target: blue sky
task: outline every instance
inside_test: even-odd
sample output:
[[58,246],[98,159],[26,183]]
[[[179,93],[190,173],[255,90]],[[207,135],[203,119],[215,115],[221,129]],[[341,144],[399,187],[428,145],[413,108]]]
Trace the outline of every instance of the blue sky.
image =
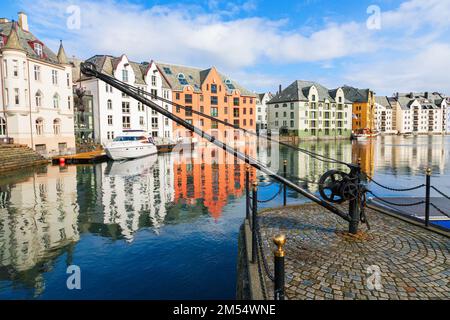
[[1,15],[11,19],[16,17],[17,11],[22,10],[28,14],[31,32],[56,51],[59,39],[63,40],[67,53],[84,59],[96,54],[128,55],[131,60],[138,61],[154,60],[203,67],[214,66],[254,91],[275,91],[279,84],[286,86],[296,79],[314,80],[332,88],[345,84],[361,87],[370,87],[378,94],[389,95],[397,91],[438,91],[450,94],[450,0],[403,0],[341,1],[319,0],[281,1],[248,0],[234,1],[209,0],[185,1],[149,1],[127,0],[92,1],[84,0],[22,0],[15,2],[1,0]]

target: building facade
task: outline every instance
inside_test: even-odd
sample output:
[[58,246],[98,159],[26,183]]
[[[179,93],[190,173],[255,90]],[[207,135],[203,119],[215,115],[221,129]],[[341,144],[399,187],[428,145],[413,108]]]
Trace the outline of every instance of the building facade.
[[266,130],[267,128],[267,102],[269,102],[273,97],[273,95],[269,92],[270,93],[265,93],[257,94],[256,105],[256,129],[259,133],[260,130]]
[[352,130],[355,131],[364,129],[368,129],[371,131],[375,131],[375,97],[374,92],[369,89],[360,89],[348,86],[341,87],[342,88],[347,99],[352,102]]
[[395,121],[395,125],[394,129],[400,134],[408,133],[421,134],[445,134],[447,130],[448,112],[448,105],[447,100],[441,93],[432,93],[428,92],[422,93],[412,93],[396,93],[395,96],[390,99],[393,109]]
[[0,65],[1,79],[0,102],[0,138],[8,137],[14,139],[15,143],[26,144],[45,156],[64,154],[75,152],[74,121],[71,66],[68,62],[62,43],[57,54],[53,53],[50,49],[29,31],[27,16],[23,13],[19,13],[19,23],[5,19],[0,19]]
[[[174,102],[186,107],[186,111],[178,107],[174,107],[174,114],[219,139],[222,141],[239,141],[243,134],[240,130],[236,130],[219,123],[194,114],[191,110],[201,112],[244,129],[255,131],[256,127],[256,95],[241,86],[237,83],[226,76],[218,72],[215,67],[203,70],[196,68],[163,63],[156,63],[158,69],[166,80],[172,92]],[[196,137],[187,129],[175,123],[173,127],[174,137],[177,141],[195,141]]]
[[[127,129],[144,130],[153,136],[155,140],[168,141],[172,140],[172,122],[167,118],[102,81],[96,78],[92,78],[81,75],[76,85],[92,93],[93,97],[94,137],[97,143],[106,144]],[[130,61],[126,55],[118,57],[103,55],[97,55],[86,60],[93,63],[99,71],[114,77],[145,92],[159,96],[171,101],[172,97],[170,88],[154,62],[148,63],[137,63]],[[147,95],[146,97],[172,113],[172,107],[170,103],[164,103]]]
[[389,98],[385,96],[375,96],[375,130],[381,133],[390,134],[397,133],[394,129],[393,107],[392,106]]
[[330,90],[317,83],[308,81],[295,81],[285,89],[281,91],[272,99],[267,103],[268,107],[268,129],[273,133],[279,133],[285,135],[292,135],[300,137],[300,139],[339,139],[350,138],[352,125],[352,113],[351,102],[346,97],[342,88]]

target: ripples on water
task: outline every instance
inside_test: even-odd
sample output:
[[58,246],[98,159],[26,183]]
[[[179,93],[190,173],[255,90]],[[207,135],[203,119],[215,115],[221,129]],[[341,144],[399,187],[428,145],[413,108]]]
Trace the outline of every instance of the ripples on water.
[[[120,163],[106,163],[86,166],[46,167],[36,171],[22,172],[11,177],[2,177],[0,184],[0,298],[113,299],[119,298],[142,299],[233,299],[235,295],[237,240],[238,229],[245,214],[244,165],[216,148],[198,148],[193,152],[175,153]],[[302,143],[301,147],[348,162],[361,158],[363,170],[387,184],[400,187],[423,183],[425,167],[432,166],[434,174],[433,184],[450,194],[448,161],[450,140],[446,137],[419,137],[406,139],[397,137],[381,137],[375,142],[351,143],[347,141],[311,143]],[[324,172],[336,168],[287,149],[269,148],[261,144],[259,150],[246,150],[251,154],[258,154],[261,161],[270,163],[275,167],[287,158],[289,174],[315,182]],[[82,275],[82,290],[69,291],[66,287],[66,267],[72,264],[80,265]],[[260,199],[270,198],[279,188],[276,183],[260,190]],[[289,203],[306,201],[297,194],[289,191]],[[317,193],[317,184],[301,182],[302,186]],[[281,197],[264,206],[280,205]],[[386,195],[391,195],[372,186],[373,190]],[[263,176],[259,176],[260,181],[269,181]]]

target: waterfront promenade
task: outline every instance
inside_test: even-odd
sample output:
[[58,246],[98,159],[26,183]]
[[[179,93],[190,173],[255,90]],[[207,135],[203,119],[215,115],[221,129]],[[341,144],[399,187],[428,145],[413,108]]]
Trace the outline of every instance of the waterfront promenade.
[[[277,234],[286,234],[287,242],[285,246],[286,298],[291,300],[302,299],[372,300],[387,299],[409,300],[414,299],[450,299],[450,239],[446,236],[435,233],[405,221],[368,209],[366,213],[371,227],[370,232],[365,225],[360,225],[361,232],[356,236],[347,235],[348,223],[315,204],[263,210],[259,214],[263,250],[271,269],[273,265],[273,246],[272,237]],[[379,289],[370,290],[367,285],[367,278],[379,276],[381,285]],[[269,298],[273,299],[273,289],[271,281],[265,281]],[[379,274],[374,273],[378,268]]]

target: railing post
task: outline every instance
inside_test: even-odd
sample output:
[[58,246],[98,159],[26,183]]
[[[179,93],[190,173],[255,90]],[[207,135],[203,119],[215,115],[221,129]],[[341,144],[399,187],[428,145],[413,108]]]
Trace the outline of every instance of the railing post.
[[430,202],[431,182],[432,168],[427,168],[426,173],[426,183],[425,208],[425,224],[428,228],[429,225],[430,217]]
[[273,238],[273,241],[277,247],[277,250],[274,251],[274,300],[284,300],[285,295],[284,291],[285,287],[285,267],[284,269],[285,263],[284,259],[285,253],[283,247],[286,243],[286,239],[285,235],[278,235]]
[[258,183],[256,181],[253,183],[253,187],[252,214],[252,263],[256,263],[257,259],[257,189]]
[[[283,206],[286,206],[287,204],[287,188],[286,184],[283,184]],[[284,178],[287,178],[287,160],[284,160],[283,169]]]
[[[357,234],[358,230],[358,227],[360,219],[360,199],[359,193],[356,198],[350,201],[349,206],[349,211],[351,222],[350,220],[349,227],[349,233],[352,234]],[[358,165],[352,169],[350,175],[351,173],[352,178],[354,178],[359,187],[360,182],[361,162],[361,158],[358,158]]]
[[250,180],[250,167],[247,163],[246,165],[245,180],[246,198],[246,218],[250,223]]

